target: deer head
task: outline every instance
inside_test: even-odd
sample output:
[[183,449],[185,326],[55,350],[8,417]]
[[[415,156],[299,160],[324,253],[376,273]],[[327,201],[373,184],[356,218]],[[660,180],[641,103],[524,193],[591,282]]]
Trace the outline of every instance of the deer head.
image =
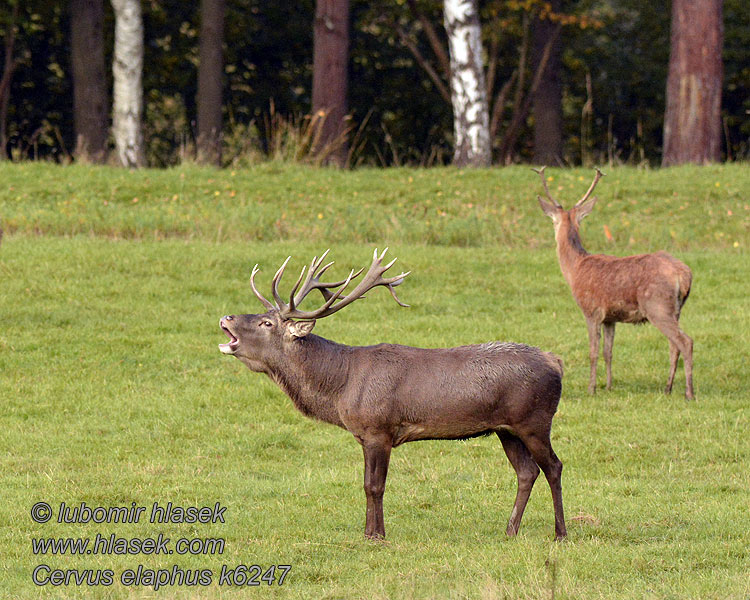
[[597,167],[594,179],[585,195],[567,212],[560,203],[551,196],[544,173],[545,166],[540,169],[532,169],[539,174],[547,197],[549,201],[544,200],[541,196],[537,196],[538,201],[544,213],[553,220],[556,238],[557,240],[560,231],[571,228],[577,232],[581,221],[591,212],[598,198],[594,197],[589,198],[599,180],[604,174]]
[[[319,279],[334,263],[323,265],[328,249],[322,256],[314,258],[309,266],[303,268],[291,292],[288,303],[283,301],[278,290],[278,286],[290,257],[283,263],[274,276],[271,289],[274,303],[266,299],[258,290],[255,284],[255,276],[259,270],[257,264],[253,269],[250,280],[252,291],[268,311],[261,314],[229,315],[220,319],[220,326],[230,339],[228,343],[220,344],[219,348],[222,353],[236,356],[252,370],[263,372],[268,366],[280,360],[313,330],[317,319],[329,316],[360,298],[368,291],[378,286],[385,286],[399,305],[408,307],[396,297],[394,287],[402,283],[408,272],[392,277],[383,278],[383,274],[395,263],[395,259],[383,267],[382,262],[388,248],[379,255],[375,249],[372,263],[363,278],[350,293],[343,295],[349,284],[363,272],[364,268],[356,272],[352,270],[345,279],[333,282],[323,282]],[[322,293],[325,302],[318,309],[304,312],[298,308],[307,295],[316,289]]]

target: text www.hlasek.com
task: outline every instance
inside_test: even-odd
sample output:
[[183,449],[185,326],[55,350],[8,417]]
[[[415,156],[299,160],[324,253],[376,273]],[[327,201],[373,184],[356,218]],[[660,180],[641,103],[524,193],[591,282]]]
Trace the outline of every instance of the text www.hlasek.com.
[[[122,585],[150,587],[156,590],[166,586],[207,586],[215,583],[221,586],[237,586],[282,585],[291,569],[291,565],[272,565],[264,569],[256,564],[222,565],[220,570],[183,568],[176,564],[168,568],[153,569],[142,565],[123,570],[118,577],[113,569],[67,568],[63,569],[39,563],[32,571],[32,581],[38,586],[109,586],[119,580]],[[161,533],[154,537],[123,537],[113,533],[97,533],[93,538],[71,537],[60,538],[52,537],[32,538],[32,550],[35,555],[67,555],[72,556],[119,555],[222,555],[225,548],[225,538],[203,537],[180,537],[175,540]],[[61,502],[55,521],[62,524],[99,523],[138,523],[141,517],[150,514],[134,502],[128,507],[89,507],[84,503],[73,508]],[[226,508],[217,503],[212,507],[184,507],[154,503],[148,521],[152,523],[223,523]],[[36,523],[46,523],[55,517],[52,508],[47,502],[38,502],[32,507],[31,516]]]
[[121,538],[113,534],[105,537],[97,533],[94,540],[86,538],[32,538],[32,549],[34,554],[47,554],[60,555],[64,554],[79,555],[88,555],[111,554],[117,555],[158,554],[170,555],[175,553],[179,555],[223,554],[225,543],[224,538],[179,538],[171,549],[171,539],[160,533],[157,538]]

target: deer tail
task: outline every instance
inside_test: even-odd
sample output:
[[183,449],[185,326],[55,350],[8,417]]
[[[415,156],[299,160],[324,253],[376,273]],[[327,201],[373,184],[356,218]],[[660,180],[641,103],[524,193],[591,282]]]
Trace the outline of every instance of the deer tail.
[[560,377],[562,377],[564,373],[564,364],[562,358],[555,354],[547,351],[546,355],[550,365],[555,371],[559,373]]
[[687,269],[679,273],[677,285],[678,289],[678,295],[679,307],[681,308],[687,300],[691,290],[692,280],[692,275],[691,270]]

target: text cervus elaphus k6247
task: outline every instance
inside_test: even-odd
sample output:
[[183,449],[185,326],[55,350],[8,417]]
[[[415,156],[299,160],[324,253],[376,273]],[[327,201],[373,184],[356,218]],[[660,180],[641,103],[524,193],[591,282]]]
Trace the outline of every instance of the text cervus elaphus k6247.
[[[391,449],[405,442],[430,439],[463,439],[496,432],[517,475],[518,489],[506,534],[516,535],[530,492],[541,467],[551,488],[555,518],[555,537],[566,536],[561,489],[562,464],[550,446],[551,423],[560,399],[562,383],[562,361],[554,355],[526,345],[496,342],[445,349],[425,349],[389,344],[359,347],[339,344],[311,334],[316,319],[328,316],[354,301],[376,286],[386,286],[400,305],[393,288],[402,283],[408,273],[386,278],[382,275],[395,261],[383,266],[384,251],[379,257],[376,250],[371,266],[357,286],[344,296],[346,286],[365,269],[338,282],[324,283],[319,279],[332,263],[322,266],[326,254],[312,261],[306,275],[304,267],[285,304],[277,289],[288,259],[276,273],[272,285],[273,304],[261,295],[254,284],[257,264],[251,277],[252,290],[268,311],[262,314],[224,316],[219,324],[231,341],[219,346],[222,353],[234,355],[251,370],[264,373],[281,387],[303,414],[341,427],[353,434],[364,450],[364,488],[367,501],[365,535],[371,538],[385,538],[382,503]],[[323,293],[324,304],[316,310],[302,311],[297,307],[314,288]]]
[[550,194],[543,168],[538,170],[549,202],[537,196],[543,212],[553,220],[560,267],[575,300],[583,312],[588,327],[590,367],[589,393],[595,393],[600,334],[603,326],[604,334],[603,352],[606,364],[607,390],[612,386],[611,364],[616,322],[637,323],[649,321],[668,338],[670,349],[670,370],[665,391],[670,394],[679,358],[683,354],[686,381],[686,399],[694,399],[692,376],[693,364],[693,340],[679,328],[680,312],[690,292],[693,274],[688,266],[665,252],[622,257],[588,253],[583,247],[579,233],[580,221],[593,210],[597,197],[589,197],[603,174],[598,170],[587,192],[568,212]]

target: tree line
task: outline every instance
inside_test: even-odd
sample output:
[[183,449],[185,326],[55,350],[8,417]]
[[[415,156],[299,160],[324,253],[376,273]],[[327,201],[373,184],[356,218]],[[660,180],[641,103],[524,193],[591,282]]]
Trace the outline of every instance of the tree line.
[[73,0],[63,4],[46,0],[8,0],[0,9],[0,67],[0,159],[54,158],[63,161],[113,162],[127,166],[166,166],[186,159],[221,165],[280,155],[336,165],[440,164],[483,165],[530,161],[547,164],[712,162],[747,158],[750,151],[750,19],[742,0],[673,0],[670,7],[642,0],[311,0],[283,3],[267,0]]

